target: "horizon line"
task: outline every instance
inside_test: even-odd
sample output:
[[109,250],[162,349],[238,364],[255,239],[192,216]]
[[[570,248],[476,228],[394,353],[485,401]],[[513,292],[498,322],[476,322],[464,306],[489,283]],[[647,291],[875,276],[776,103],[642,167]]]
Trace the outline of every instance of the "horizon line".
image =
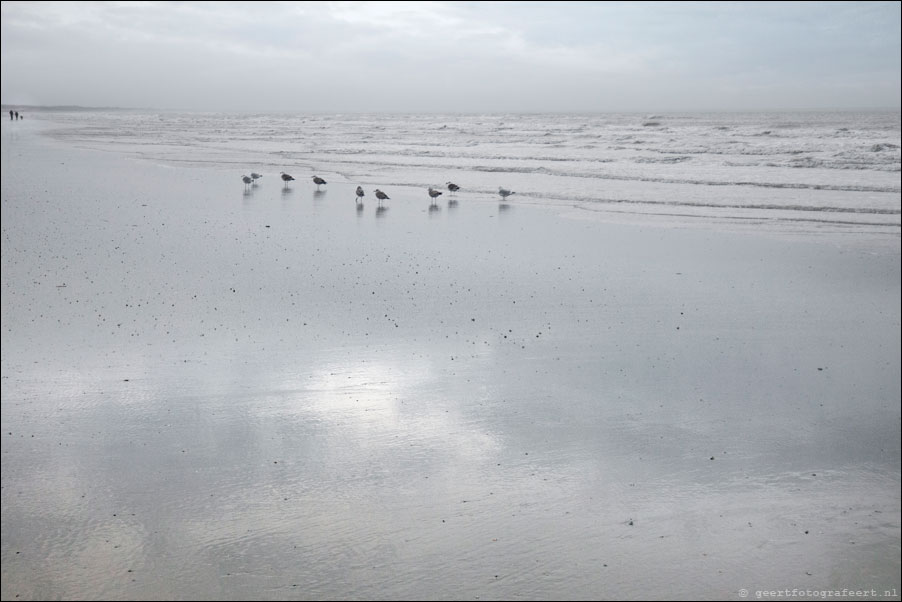
[[343,114],[595,114],[618,113],[624,114],[687,113],[758,113],[781,112],[886,112],[894,111],[902,113],[902,107],[836,107],[806,108],[754,108],[686,109],[631,110],[466,110],[459,111],[443,110],[349,110],[295,109],[199,109],[109,106],[77,105],[73,104],[47,105],[0,103],[0,107],[3,111],[21,109],[45,111],[140,111],[198,113],[260,113]]

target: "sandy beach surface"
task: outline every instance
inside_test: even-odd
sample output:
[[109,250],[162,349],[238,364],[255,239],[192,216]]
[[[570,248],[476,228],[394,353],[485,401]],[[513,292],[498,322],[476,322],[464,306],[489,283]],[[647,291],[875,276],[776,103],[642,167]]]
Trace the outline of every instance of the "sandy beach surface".
[[40,123],[2,124],[2,599],[742,599],[795,590],[812,599],[828,591],[868,591],[867,599],[900,598],[900,238],[896,235],[800,234],[609,221],[587,212],[526,202],[440,197],[433,211],[425,189],[381,187],[391,198],[381,212],[369,187],[363,208],[355,207],[354,183],[331,175],[319,194],[305,172],[286,190],[275,171],[246,192],[235,169],[169,166],[64,145],[39,136]]

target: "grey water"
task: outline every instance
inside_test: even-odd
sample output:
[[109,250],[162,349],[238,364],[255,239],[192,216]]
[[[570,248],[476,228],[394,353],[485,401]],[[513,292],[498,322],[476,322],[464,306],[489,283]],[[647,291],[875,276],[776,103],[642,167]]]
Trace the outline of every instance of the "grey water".
[[755,227],[900,234],[900,114],[896,112],[829,112],[657,114],[242,114],[135,111],[91,111],[52,114],[56,137],[85,147],[112,150],[163,163],[234,168],[238,171],[305,171],[367,186],[444,187],[448,180],[460,185],[462,198],[496,198],[499,186],[515,191],[517,202],[564,205],[618,219],[680,219],[688,223],[745,224]]

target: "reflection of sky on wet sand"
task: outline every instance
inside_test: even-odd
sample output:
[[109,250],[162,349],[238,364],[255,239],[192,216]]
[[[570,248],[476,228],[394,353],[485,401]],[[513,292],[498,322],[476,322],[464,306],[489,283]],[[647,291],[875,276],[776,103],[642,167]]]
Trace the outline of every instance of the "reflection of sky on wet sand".
[[[91,528],[75,528],[87,546],[97,546],[97,537],[105,537],[95,559],[80,556],[84,573],[51,579],[91,588],[118,565],[107,562],[110,554],[129,559],[129,571],[151,563],[194,568],[173,583],[183,592],[213,592],[224,575],[247,573],[242,563],[252,559],[257,568],[269,562],[285,571],[285,554],[299,555],[299,566],[311,566],[310,553],[327,562],[311,575],[297,577],[309,587],[320,578],[333,594],[348,585],[336,573],[327,578],[318,573],[350,569],[344,563],[385,548],[386,578],[398,568],[392,542],[405,527],[418,530],[417,522],[451,520],[467,480],[497,452],[498,443],[490,433],[470,431],[446,400],[437,398],[434,376],[425,364],[409,369],[388,360],[364,362],[349,370],[347,365],[330,359],[277,382],[266,376],[268,393],[220,398],[167,390],[170,379],[125,382],[104,393],[95,390],[66,421],[72,432],[93,424],[98,442],[78,445],[75,453],[49,456],[46,467],[74,475],[74,481],[38,471],[31,477],[31,488],[45,500],[66,492],[80,492],[84,500],[59,500],[61,509],[76,507],[83,513],[102,497],[108,513],[94,512]],[[56,549],[65,550],[72,542],[53,541],[47,560],[52,565]],[[85,382],[69,382],[70,395],[84,397]],[[135,542],[129,534],[137,528],[147,530],[143,541]],[[217,568],[204,583],[203,572],[208,566]],[[170,539],[179,542],[174,550],[161,547]],[[65,458],[78,458],[78,464],[66,464]],[[254,390],[259,384],[245,381],[247,387]]]
[[[313,203],[300,185],[284,200],[277,183],[232,213],[221,206],[237,192],[196,174],[127,164],[117,167],[130,183],[122,198],[146,188],[150,206],[121,204],[100,223],[75,202],[45,207],[42,194],[4,208],[4,289],[2,418],[3,598],[605,598],[731,596],[741,587],[766,589],[779,580],[819,587],[868,586],[861,574],[898,575],[899,423],[898,325],[898,253],[872,256],[827,244],[688,231],[622,228],[566,219],[530,206],[500,213],[495,203],[466,203],[428,218],[419,192],[396,189],[388,215],[368,203],[363,220],[350,204],[354,186],[335,184]],[[26,178],[92,208],[94,161],[65,154],[66,179]],[[50,234],[26,227],[36,210]],[[23,248],[44,258],[36,271]],[[189,190],[190,204],[170,191]],[[739,582],[758,574],[770,582]]]
[[[776,553],[786,566],[767,574],[797,579],[799,566],[836,584],[854,576],[836,571],[837,555],[881,549],[879,521],[898,501],[897,480],[878,471],[783,472],[771,466],[763,451],[728,434],[711,439],[711,424],[690,420],[653,421],[640,406],[632,417],[603,407],[597,419],[585,391],[556,388],[572,407],[548,406],[553,391],[536,379],[502,383],[487,376],[504,361],[490,353],[458,360],[456,385],[448,385],[447,365],[415,345],[379,346],[376,359],[345,361],[362,353],[364,348],[343,348],[315,359],[305,355],[238,364],[209,359],[199,380],[173,378],[184,365],[146,365],[147,378],[92,381],[76,374],[43,375],[31,385],[33,410],[16,426],[35,435],[28,468],[11,477],[26,500],[6,509],[4,538],[46,572],[35,583],[35,597],[81,590],[124,596],[244,597],[262,591],[275,598],[357,596],[429,597],[429,592],[454,590],[463,596],[514,597],[527,583],[532,597],[552,597],[563,592],[605,591],[626,594],[645,582],[651,596],[689,595],[698,588],[679,575],[690,567],[707,586],[722,591],[749,568],[770,566]],[[831,551],[825,542],[850,548]],[[648,580],[650,566],[661,579]],[[863,533],[856,524],[875,525]]]
[[[645,402],[634,387],[598,387],[598,372],[611,367],[586,359],[585,340],[552,362],[555,337],[524,350],[520,344],[465,353],[467,345],[400,343],[337,348],[316,355],[277,349],[254,359],[234,348],[194,363],[144,355],[107,359],[107,376],[98,381],[94,372],[32,370],[34,377],[15,384],[27,411],[15,410],[16,448],[4,439],[4,449],[17,453],[24,434],[26,465],[4,464],[4,479],[13,479],[24,500],[5,510],[4,538],[44,568],[40,596],[80,589],[133,597],[157,595],[240,597],[266,590],[273,597],[288,597],[300,587],[310,597],[393,595],[415,597],[452,589],[468,596],[512,597],[527,587],[537,597],[598,590],[628,594],[652,567],[661,578],[647,585],[652,595],[697,591],[675,572],[692,570],[712,588],[730,588],[737,573],[770,565],[775,554],[785,560],[781,575],[793,579],[801,566],[818,576],[831,573],[839,555],[881,547],[880,515],[892,512],[895,479],[859,471],[785,472],[784,466],[823,466],[805,450],[851,460],[848,451],[831,451],[840,432],[886,440],[871,422],[832,427],[821,443],[784,408],[786,427],[775,429],[769,416],[737,414],[727,398],[664,403],[650,383]],[[732,427],[738,419],[759,433],[757,443]],[[855,539],[855,550],[825,548]],[[713,397],[718,383],[709,382],[704,397]],[[853,524],[874,525],[870,535]],[[614,569],[614,583],[601,569]]]

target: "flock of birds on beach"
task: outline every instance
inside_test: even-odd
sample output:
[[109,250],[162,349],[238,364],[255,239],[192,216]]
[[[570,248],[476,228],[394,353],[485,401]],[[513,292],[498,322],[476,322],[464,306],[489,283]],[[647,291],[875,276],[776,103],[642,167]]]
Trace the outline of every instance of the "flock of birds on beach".
[[[245,175],[242,176],[246,191],[250,186],[255,186],[257,180],[263,177],[263,175],[252,171],[251,176]],[[443,194],[443,192],[432,187],[428,187],[428,194],[431,200],[431,206],[434,206],[437,198]],[[390,196],[378,189],[374,189],[374,194],[379,202],[379,207],[382,207],[383,201],[390,200]],[[362,205],[365,192],[361,186],[357,186],[356,191],[356,201],[358,205]],[[295,181],[294,177],[284,172],[280,172],[280,176],[284,184],[284,187],[288,187],[290,182]],[[316,186],[319,191],[321,186],[327,184],[327,180],[315,175],[311,177]],[[498,189],[498,193],[503,200],[516,193],[502,187]],[[448,190],[452,195],[460,190],[460,186],[448,181],[446,184]]]

